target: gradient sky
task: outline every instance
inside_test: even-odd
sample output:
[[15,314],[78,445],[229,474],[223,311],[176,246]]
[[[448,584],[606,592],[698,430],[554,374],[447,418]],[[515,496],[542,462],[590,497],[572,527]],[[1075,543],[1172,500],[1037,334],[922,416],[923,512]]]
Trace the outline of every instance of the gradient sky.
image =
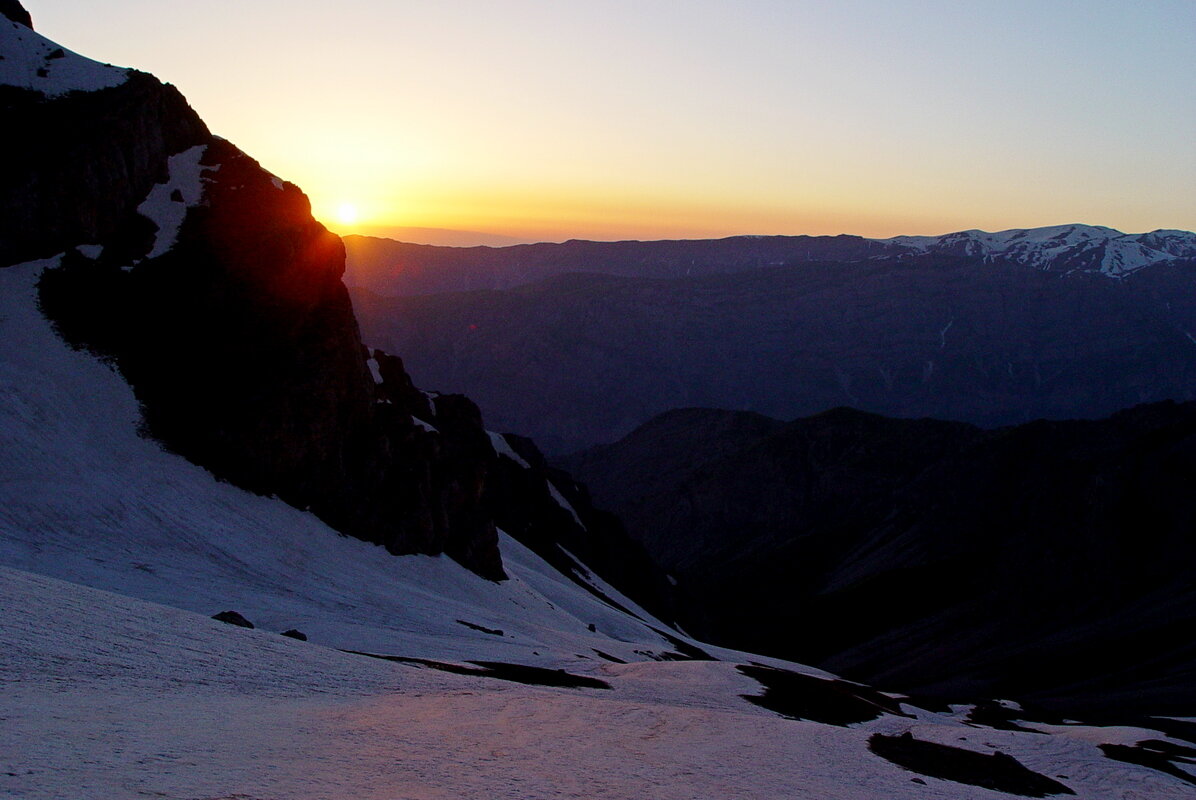
[[[142,69],[178,86],[213,129],[310,194],[317,216],[340,232],[376,232],[387,226],[423,226],[492,232],[526,239],[698,237],[750,233],[933,234],[974,227],[990,230],[1081,222],[1135,231],[1196,226],[1196,0],[1014,0],[825,0],[600,0],[439,0],[348,0],[315,4],[269,0],[167,3],[157,0],[24,0],[40,33],[92,58]],[[338,223],[338,208],[356,205],[359,224]]]

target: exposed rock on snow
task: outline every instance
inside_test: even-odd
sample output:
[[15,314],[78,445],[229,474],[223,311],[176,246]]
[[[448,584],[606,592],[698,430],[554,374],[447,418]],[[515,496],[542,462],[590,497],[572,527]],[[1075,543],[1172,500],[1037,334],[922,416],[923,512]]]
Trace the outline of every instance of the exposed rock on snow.
[[18,4],[9,2],[6,8],[0,8],[5,18],[0,23],[0,84],[17,87],[47,98],[57,97],[73,92],[92,92],[117,86],[127,81],[129,70],[101,64],[66,50],[32,30],[27,13],[22,17],[23,10]]
[[902,236],[876,241],[908,248],[912,252],[980,257],[993,262],[1008,262],[1056,272],[1077,271],[1098,272],[1111,278],[1121,278],[1143,268],[1181,258],[1196,259],[1196,233],[1170,230],[1159,230],[1142,234],[1126,234],[1108,227],[1075,224],[1029,229],[1014,229],[993,233],[971,230],[937,236]]
[[8,19],[13,22],[18,23],[32,29],[33,25],[30,15],[26,9],[24,9],[19,0],[0,0],[0,15]]
[[242,628],[253,629],[255,626],[243,616],[235,611],[227,610],[212,616],[212,619]]

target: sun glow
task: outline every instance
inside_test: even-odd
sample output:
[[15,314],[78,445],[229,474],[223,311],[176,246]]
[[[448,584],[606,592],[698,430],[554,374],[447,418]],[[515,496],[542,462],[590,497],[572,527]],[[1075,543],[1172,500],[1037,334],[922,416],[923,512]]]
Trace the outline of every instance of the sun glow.
[[340,203],[336,210],[336,216],[337,222],[343,225],[352,225],[357,223],[360,217],[359,211],[356,205],[351,203]]

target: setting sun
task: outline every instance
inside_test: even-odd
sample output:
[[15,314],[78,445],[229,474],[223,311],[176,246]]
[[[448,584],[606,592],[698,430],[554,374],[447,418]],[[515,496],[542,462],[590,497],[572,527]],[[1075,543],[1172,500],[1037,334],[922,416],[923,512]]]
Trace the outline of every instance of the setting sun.
[[342,203],[337,207],[336,214],[337,221],[344,225],[351,225],[356,223],[359,218],[359,214],[357,206],[351,203]]

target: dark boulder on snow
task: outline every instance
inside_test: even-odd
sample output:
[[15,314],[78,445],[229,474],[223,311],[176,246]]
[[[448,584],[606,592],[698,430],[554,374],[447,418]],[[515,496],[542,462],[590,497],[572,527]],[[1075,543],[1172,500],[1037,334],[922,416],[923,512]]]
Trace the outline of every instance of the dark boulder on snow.
[[253,629],[255,626],[237,611],[227,610],[211,616],[213,620],[240,627],[249,629]]
[[296,629],[290,629],[281,633],[282,636],[292,638],[301,641],[307,641],[308,637],[303,633]]
[[11,21],[25,26],[31,29],[34,27],[29,13],[18,0],[0,0],[0,14]]
[[868,739],[868,749],[873,753],[905,769],[943,780],[990,789],[994,791],[1017,796],[1040,798],[1061,795],[1075,795],[1074,791],[1062,783],[1027,768],[1016,759],[1000,751],[986,754],[934,742],[915,739],[910,732],[895,736],[876,733]]

